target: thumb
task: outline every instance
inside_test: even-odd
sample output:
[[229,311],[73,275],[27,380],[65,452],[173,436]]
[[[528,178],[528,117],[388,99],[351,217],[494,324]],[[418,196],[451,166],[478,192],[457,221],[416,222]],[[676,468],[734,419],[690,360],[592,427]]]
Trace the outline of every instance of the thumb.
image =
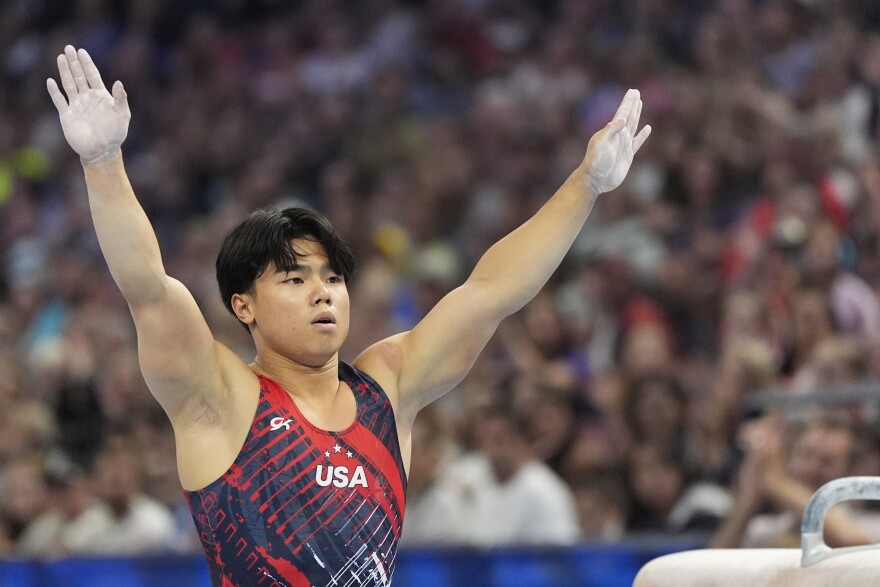
[[122,82],[117,80],[113,85],[112,90],[112,94],[117,105],[123,107],[127,107],[127,94],[124,89]]
[[609,135],[613,136],[622,130],[625,126],[626,122],[626,118],[616,118],[611,121],[607,124],[605,128]]

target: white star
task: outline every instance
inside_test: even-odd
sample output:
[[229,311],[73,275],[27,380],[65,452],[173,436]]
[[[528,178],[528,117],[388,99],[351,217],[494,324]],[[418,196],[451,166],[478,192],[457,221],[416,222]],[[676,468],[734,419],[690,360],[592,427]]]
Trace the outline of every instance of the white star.
[[335,453],[340,453],[342,447],[337,444],[332,447]]
[[325,451],[324,454],[326,458],[330,458],[331,454],[329,451]]
[[347,457],[349,458],[353,458],[353,453],[351,451],[347,451],[346,454]]

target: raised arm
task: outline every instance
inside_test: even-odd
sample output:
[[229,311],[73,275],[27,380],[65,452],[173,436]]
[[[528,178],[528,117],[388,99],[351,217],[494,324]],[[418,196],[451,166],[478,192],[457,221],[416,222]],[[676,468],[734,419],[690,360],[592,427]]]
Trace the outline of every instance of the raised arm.
[[123,165],[121,146],[127,135],[130,115],[126,92],[118,80],[108,92],[95,65],[86,51],[68,46],[57,61],[65,98],[54,79],[47,80],[48,91],[59,113],[64,135],[71,147],[80,155],[85,174],[92,217],[101,249],[114,279],[128,303],[137,327],[140,363],[146,380],[152,392],[175,424],[187,415],[187,406],[206,403],[190,401],[206,393],[220,393],[222,389],[217,349],[207,325],[191,295],[182,284],[166,275],[154,231],[134,194]]
[[443,298],[414,329],[374,345],[362,356],[366,367],[376,369],[377,361],[387,368],[388,378],[397,384],[398,417],[410,422],[418,410],[450,389],[465,376],[503,318],[517,311],[536,295],[559,265],[582,227],[597,197],[619,186],[629,170],[633,157],[650,133],[648,126],[637,132],[642,104],[637,90],[628,90],[613,120],[591,138],[583,161],[547,203],[529,220],[491,247],[480,260],[466,282]]

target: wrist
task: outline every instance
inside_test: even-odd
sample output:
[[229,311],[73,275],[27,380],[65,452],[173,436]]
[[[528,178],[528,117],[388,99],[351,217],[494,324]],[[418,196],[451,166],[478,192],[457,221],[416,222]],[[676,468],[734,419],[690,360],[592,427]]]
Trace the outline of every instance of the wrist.
[[581,163],[575,171],[573,175],[577,178],[578,181],[583,187],[587,196],[591,203],[594,203],[602,192],[599,182],[587,171],[585,163]]
[[121,148],[118,146],[94,157],[87,158],[81,156],[81,164],[85,167],[97,166],[102,164],[116,161],[121,159]]
[[600,185],[598,181],[591,176],[587,176],[587,188],[589,196],[593,202],[603,193]]

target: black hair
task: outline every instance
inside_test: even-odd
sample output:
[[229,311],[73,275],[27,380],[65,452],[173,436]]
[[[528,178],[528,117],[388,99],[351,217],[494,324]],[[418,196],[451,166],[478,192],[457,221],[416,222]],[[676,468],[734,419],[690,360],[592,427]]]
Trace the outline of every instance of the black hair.
[[645,390],[657,386],[667,393],[682,410],[682,420],[679,424],[679,434],[683,428],[688,399],[686,393],[676,377],[663,373],[650,373],[638,377],[632,380],[625,386],[623,396],[623,415],[626,423],[638,441],[644,441],[643,432],[640,428],[637,415],[638,406],[645,394]]
[[234,315],[231,300],[234,294],[251,292],[255,282],[272,262],[281,271],[292,271],[298,264],[297,253],[293,246],[293,239],[305,239],[320,243],[327,252],[330,268],[348,282],[355,271],[355,263],[353,253],[327,218],[323,215],[311,209],[290,207],[284,209],[260,208],[231,230],[222,243],[216,262],[216,275],[222,301],[228,311]]
[[512,432],[516,435],[527,441],[530,423],[528,417],[515,407],[511,401],[503,401],[497,399],[482,407],[481,406],[479,414],[482,422],[495,418],[503,420],[510,425]]
[[826,410],[816,410],[805,415],[802,420],[793,422],[790,435],[789,448],[809,431],[816,429],[845,433],[852,438],[852,444],[846,458],[851,466],[854,463],[864,445],[862,444],[864,437],[859,423],[855,421],[850,414],[842,410],[838,411]]

